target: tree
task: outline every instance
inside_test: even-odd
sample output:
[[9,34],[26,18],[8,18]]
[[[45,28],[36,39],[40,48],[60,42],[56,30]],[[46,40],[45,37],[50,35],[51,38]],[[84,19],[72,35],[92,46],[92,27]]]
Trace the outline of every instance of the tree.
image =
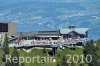
[[[18,61],[17,59],[14,63],[12,60],[12,65],[15,66],[19,66],[19,54],[16,47],[14,47],[14,51],[12,53],[12,58],[11,59],[13,59],[15,57],[17,57]],[[18,63],[15,63],[16,62]]]
[[23,64],[22,62],[21,66],[25,66],[24,62]]
[[[85,58],[88,54],[92,56],[92,60],[89,64],[88,62],[88,66],[100,66],[100,63],[98,62],[97,61],[99,57],[97,53],[98,50],[97,49],[93,44],[93,41],[89,41],[91,42],[87,42],[86,46],[84,46],[84,51],[83,51]],[[90,60],[90,58],[87,59]]]
[[68,66],[67,60],[66,56],[63,56],[61,64],[61,66]]
[[46,52],[46,48],[44,46],[43,51],[44,55]]
[[60,64],[58,62],[56,66],[60,66]]
[[9,54],[9,50],[8,39],[7,34],[6,32],[5,37],[3,46],[3,50],[5,55]]
[[81,62],[79,66],[84,66],[83,62],[82,64]]
[[4,38],[3,47],[2,45],[3,54],[3,58],[2,59],[4,63],[6,60],[6,55],[9,54],[9,50],[8,41],[7,33],[6,33]]
[[75,66],[75,64],[72,60],[71,66]]
[[7,61],[5,65],[6,66],[13,66],[11,62]]

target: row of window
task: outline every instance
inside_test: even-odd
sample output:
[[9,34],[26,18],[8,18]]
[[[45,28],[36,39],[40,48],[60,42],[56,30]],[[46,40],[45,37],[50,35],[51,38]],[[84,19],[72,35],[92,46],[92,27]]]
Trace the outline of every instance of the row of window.
[[8,23],[0,23],[0,32],[8,32]]

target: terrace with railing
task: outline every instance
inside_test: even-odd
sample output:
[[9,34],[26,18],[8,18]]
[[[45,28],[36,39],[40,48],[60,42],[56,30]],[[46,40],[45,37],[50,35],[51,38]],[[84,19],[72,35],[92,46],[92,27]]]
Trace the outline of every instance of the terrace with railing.
[[76,44],[80,42],[84,43],[83,44],[87,42],[89,39],[87,38],[73,39],[69,38],[67,39],[63,39],[53,40],[45,39],[35,40],[37,39],[29,40],[17,40],[13,43],[8,46],[12,47],[16,46],[17,47],[26,46],[42,46],[54,44],[62,46],[63,45],[67,45]]

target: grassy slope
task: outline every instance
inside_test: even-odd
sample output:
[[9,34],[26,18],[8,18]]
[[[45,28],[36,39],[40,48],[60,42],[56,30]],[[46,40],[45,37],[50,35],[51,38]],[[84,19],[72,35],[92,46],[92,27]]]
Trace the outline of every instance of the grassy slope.
[[[57,62],[58,63],[49,63],[39,64],[35,62],[36,63],[25,63],[25,66],[56,66],[56,64],[61,62],[62,56],[69,54],[72,55],[76,54],[81,55],[83,51],[81,50],[83,49],[77,48],[76,50],[72,50],[67,48],[64,49],[66,50],[57,50],[57,53],[55,57]],[[18,51],[20,56],[27,57],[27,56],[29,57],[33,57],[36,56],[34,57],[38,56],[44,57],[43,56],[49,57],[47,56],[53,57],[47,54],[49,53],[43,54],[43,50],[41,49],[33,49],[30,53],[26,53],[26,52],[22,50]],[[10,48],[10,55],[13,51],[13,48]],[[2,58],[2,54],[0,54],[0,60]],[[47,52],[50,51],[48,48]],[[78,66],[78,64],[75,65]],[[1,49],[0,51],[1,53]]]
[[[81,55],[83,51],[84,50],[80,48],[76,48],[76,50],[72,50],[67,48],[64,49],[66,50],[57,50],[57,53],[55,57],[56,59],[57,63],[52,63],[39,64],[35,62],[36,63],[25,63],[25,66],[56,66],[57,64],[58,63],[60,63],[62,58],[62,56],[67,55],[69,54],[73,56],[74,54]],[[20,56],[27,57],[27,56],[29,57],[38,56],[36,55],[41,56],[43,56],[41,57],[46,56],[47,57],[48,56],[53,57],[47,54],[43,54],[43,50],[39,49],[34,49],[29,53],[24,52],[26,51],[20,50],[19,52]],[[74,64],[77,66],[79,66],[79,64]],[[12,49],[9,50],[12,51]],[[51,50],[46,50],[49,51]]]
[[[51,63],[39,64],[35,62],[36,63],[25,63],[25,66],[56,66],[57,63],[61,63],[62,56],[67,55],[69,54],[73,56],[75,54],[79,55],[83,54],[83,49],[81,48],[76,48],[76,50],[72,50],[67,48],[64,49],[66,50],[57,50],[57,54],[56,54],[55,58],[57,62],[55,63]],[[26,53],[26,52],[22,50],[18,51],[20,56],[28,57],[27,56],[29,57],[38,56],[36,55],[41,56],[43,57],[44,56],[48,56],[52,57],[49,55],[47,54],[49,53],[43,54],[43,50],[41,49],[33,49],[30,53]],[[2,58],[2,52],[0,48],[0,62]],[[100,41],[97,41],[97,45],[100,50]],[[10,48],[10,55],[12,53],[13,49],[14,48]],[[98,49],[98,53],[100,56],[100,52]],[[74,65],[79,66],[78,62],[77,64]],[[49,49],[46,51],[51,51]],[[87,66],[87,64],[84,65]]]

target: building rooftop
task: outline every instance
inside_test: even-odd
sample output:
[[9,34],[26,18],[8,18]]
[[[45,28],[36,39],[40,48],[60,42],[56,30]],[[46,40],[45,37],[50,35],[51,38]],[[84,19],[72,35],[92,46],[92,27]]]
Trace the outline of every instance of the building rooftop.
[[59,35],[59,31],[55,31],[51,30],[53,31],[39,31],[27,32],[18,32],[14,34],[17,38],[18,37],[25,36],[23,37],[28,36],[32,36],[45,37],[50,36],[50,37],[54,36],[58,36]]
[[72,28],[74,29],[66,28],[62,28],[61,30],[60,28],[60,33],[63,34],[67,34],[73,31],[74,31],[80,34],[86,34],[86,32],[90,29],[88,28]]

